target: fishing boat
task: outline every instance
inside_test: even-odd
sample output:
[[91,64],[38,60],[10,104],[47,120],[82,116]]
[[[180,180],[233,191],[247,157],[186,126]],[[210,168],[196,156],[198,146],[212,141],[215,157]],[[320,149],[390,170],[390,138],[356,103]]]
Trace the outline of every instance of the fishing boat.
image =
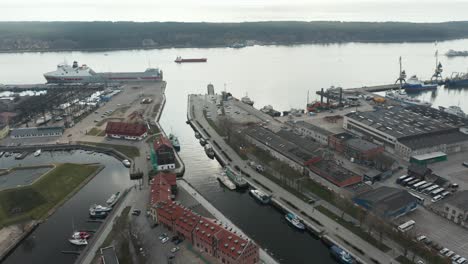
[[248,184],[242,176],[241,173],[234,170],[229,166],[224,167],[224,171],[226,175],[237,187],[238,188],[244,188],[248,187]]
[[87,232],[83,231],[77,231],[73,232],[73,233],[71,237],[73,239],[78,239],[76,240],[82,239],[86,239],[90,238],[91,234]]
[[296,228],[300,230],[305,230],[305,226],[295,214],[291,213],[287,213],[285,216],[285,219],[292,225]]
[[264,204],[268,204],[270,202],[271,198],[271,196],[266,194],[261,191],[256,189],[253,189],[249,191],[250,195],[252,196],[261,203]]
[[236,189],[236,185],[228,178],[224,172],[222,172],[217,178],[222,184],[230,190],[234,190]]
[[75,245],[80,246],[84,246],[88,244],[87,240],[85,239],[78,239],[73,238],[69,239],[69,242]]
[[211,145],[207,143],[204,147],[206,155],[210,158],[213,159],[215,155],[215,153],[212,146]]
[[180,144],[178,138],[173,134],[169,134],[169,140],[170,140],[172,145],[177,152],[180,151]]
[[468,73],[461,73],[455,72],[448,78],[446,78],[445,83],[446,86],[449,87],[468,87]]
[[199,141],[201,145],[201,146],[205,146],[207,143],[207,142],[204,138],[200,138]]
[[25,158],[28,154],[28,152],[21,152],[23,153],[19,153],[15,155],[15,159],[20,160]]
[[352,264],[356,263],[354,259],[347,251],[336,245],[334,245],[330,248],[330,252],[333,258],[335,258],[339,263],[344,264]]
[[107,205],[111,207],[115,205],[118,200],[120,196],[120,192],[116,192],[118,193],[113,194],[106,202]]
[[34,152],[34,156],[37,157],[41,155],[41,149],[39,149]]
[[95,204],[91,206],[89,210],[91,213],[91,211],[98,212],[108,212],[112,210],[112,207],[107,207],[100,205]]
[[252,106],[254,105],[254,101],[252,101],[247,95],[243,97],[242,96],[241,101],[242,103]]

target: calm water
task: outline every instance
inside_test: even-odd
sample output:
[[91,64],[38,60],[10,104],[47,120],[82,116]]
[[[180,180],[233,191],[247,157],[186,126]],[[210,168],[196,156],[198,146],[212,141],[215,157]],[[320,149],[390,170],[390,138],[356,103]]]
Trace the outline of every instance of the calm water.
[[12,253],[4,262],[8,264],[38,263],[42,264],[51,263],[73,263],[76,258],[76,255],[66,255],[61,253],[61,251],[75,251],[81,249],[70,244],[67,240],[72,232],[74,224],[76,229],[91,230],[95,230],[99,227],[99,223],[87,223],[89,206],[95,203],[99,203],[103,204],[113,193],[123,190],[131,185],[127,168],[124,167],[120,161],[110,156],[99,154],[87,154],[83,151],[75,151],[73,152],[43,152],[40,157],[28,156],[23,160],[16,160],[12,157],[0,159],[0,167],[3,168],[20,165],[27,166],[43,164],[71,162],[78,163],[101,163],[106,167],[75,195],[70,199],[51,216],[47,221],[42,224],[21,244]]
[[[224,191],[214,177],[220,170],[219,164],[205,156],[203,149],[195,139],[192,129],[185,124],[187,95],[191,93],[205,93],[207,84],[211,82],[219,93],[224,87],[238,97],[248,93],[258,108],[271,103],[278,110],[305,107],[308,89],[312,94],[322,87],[336,86],[351,87],[392,83],[398,75],[398,56],[403,56],[404,67],[409,75],[416,74],[425,79],[431,76],[435,64],[434,55],[436,47],[442,53],[449,49],[464,49],[468,44],[468,39],[435,44],[374,44],[308,45],[289,47],[251,47],[237,50],[226,48],[204,49],[177,49],[134,51],[123,51],[88,53],[78,52],[9,54],[0,54],[0,61],[8,61],[8,67],[3,67],[0,73],[0,83],[44,83],[42,73],[54,69],[56,64],[66,59],[70,62],[74,60],[87,64],[97,71],[141,71],[149,65],[162,67],[168,85],[166,91],[168,101],[161,122],[164,128],[178,134],[182,149],[180,153],[186,165],[186,173],[184,177],[189,181],[215,206],[261,245],[269,250],[284,263],[308,263],[312,260],[317,260],[321,263],[333,263],[328,254],[327,248],[309,235],[296,232],[285,223],[282,215],[270,207],[259,206],[246,194]],[[468,112],[468,104],[462,104],[468,97],[468,92],[464,90],[447,90],[441,87],[437,92],[419,95],[432,101],[434,105],[459,105]],[[445,68],[445,73],[456,71],[465,71],[468,66],[468,58],[447,59],[441,55],[441,60]],[[185,57],[208,57],[208,63],[176,65],[173,61],[177,55]],[[15,255],[21,254],[18,250]]]

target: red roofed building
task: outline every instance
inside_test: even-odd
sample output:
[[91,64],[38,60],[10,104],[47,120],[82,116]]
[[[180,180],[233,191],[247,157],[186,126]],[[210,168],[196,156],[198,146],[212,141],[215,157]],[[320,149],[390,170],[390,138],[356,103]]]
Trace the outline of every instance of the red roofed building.
[[158,137],[156,137],[153,143],[154,156],[155,162],[157,167],[155,169],[159,170],[157,171],[175,169],[175,157],[174,150],[171,143],[169,139],[161,135]]
[[105,131],[107,137],[115,138],[119,139],[136,140],[141,140],[147,136],[147,129],[146,125],[138,123],[113,122],[108,122]]
[[257,263],[259,260],[259,251],[258,246],[250,241],[224,229],[221,229],[215,236],[218,245],[216,257],[223,263],[229,264],[236,263],[242,264]]
[[254,264],[259,263],[259,249],[257,245],[248,239],[227,228],[220,223],[213,219],[202,217],[191,210],[173,201],[174,196],[172,195],[171,188],[176,185],[175,174],[167,173],[160,173],[153,178],[151,185],[151,213],[155,221],[163,225],[180,237],[182,237],[193,244],[195,248],[218,259],[222,264]]

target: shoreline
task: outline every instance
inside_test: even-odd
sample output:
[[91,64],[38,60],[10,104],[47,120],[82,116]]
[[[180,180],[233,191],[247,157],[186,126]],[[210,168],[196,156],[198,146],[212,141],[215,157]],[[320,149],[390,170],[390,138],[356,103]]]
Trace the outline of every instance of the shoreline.
[[240,48],[234,48],[229,45],[168,45],[148,47],[130,47],[108,48],[81,48],[59,49],[29,49],[7,50],[0,50],[0,54],[34,53],[59,53],[72,52],[95,53],[102,52],[125,51],[147,51],[154,50],[177,49],[202,49],[221,48],[242,49],[257,46],[265,47],[270,46],[287,47],[291,47],[309,45],[317,45],[324,46],[333,45],[356,44],[423,44],[437,42],[444,42],[468,39],[468,37],[461,37],[459,38],[451,38],[435,40],[436,39],[418,40],[413,40],[401,41],[397,40],[393,41],[392,40],[384,41],[361,40],[349,41],[329,41],[331,42],[324,41],[308,42],[286,43],[258,43]]

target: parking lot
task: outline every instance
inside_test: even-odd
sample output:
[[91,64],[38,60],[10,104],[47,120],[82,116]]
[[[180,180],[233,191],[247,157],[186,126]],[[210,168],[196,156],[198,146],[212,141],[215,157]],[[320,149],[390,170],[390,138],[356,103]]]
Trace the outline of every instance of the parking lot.
[[452,154],[448,156],[448,160],[446,161],[435,163],[428,165],[429,168],[433,170],[434,173],[440,176],[445,178],[451,182],[458,183],[460,187],[458,188],[461,190],[468,190],[468,167],[463,166],[462,163],[468,161],[468,153],[462,152],[463,153]]

